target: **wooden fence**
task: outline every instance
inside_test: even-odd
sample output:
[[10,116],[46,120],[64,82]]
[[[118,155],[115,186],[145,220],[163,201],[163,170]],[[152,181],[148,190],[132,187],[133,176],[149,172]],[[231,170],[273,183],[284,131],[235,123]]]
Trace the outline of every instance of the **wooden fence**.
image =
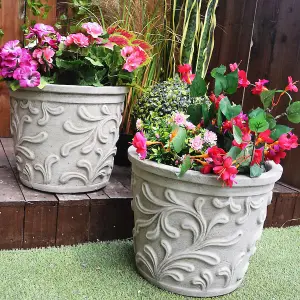
[[[283,88],[287,83],[287,78],[290,74],[294,79],[300,79],[300,69],[299,65],[300,55],[300,1],[290,0],[220,0],[217,15],[218,26],[215,39],[215,48],[211,65],[216,66],[222,64],[228,65],[233,62],[241,62],[241,68],[248,70],[248,78],[253,82],[259,78],[270,79],[272,87]],[[6,32],[2,43],[8,40],[20,38],[21,34],[20,26],[24,23],[26,12],[29,19],[33,18],[26,9],[25,0],[0,0],[0,27]],[[300,157],[300,148],[289,153],[283,164],[284,168],[283,181],[300,189],[300,163],[297,158]],[[9,109],[8,94],[5,87],[1,84],[0,89],[0,136],[9,136]],[[235,97],[235,102],[242,103],[247,110],[260,103],[258,99],[247,92],[243,96],[243,89]],[[48,4],[53,7],[47,19],[42,22],[53,24],[59,7],[58,2],[66,2],[59,0],[48,0]],[[282,112],[284,103],[280,103],[276,109],[278,113]],[[298,135],[300,135],[300,125],[293,125]]]

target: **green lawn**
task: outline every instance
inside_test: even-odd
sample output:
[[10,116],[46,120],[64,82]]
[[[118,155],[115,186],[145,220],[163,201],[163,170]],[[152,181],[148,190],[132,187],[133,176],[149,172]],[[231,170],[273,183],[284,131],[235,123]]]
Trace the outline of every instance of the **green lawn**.
[[[72,247],[27,250],[7,251],[0,252],[0,299],[14,300],[39,299],[96,299],[103,300],[110,299],[114,300],[137,299],[166,300],[189,299],[165,292],[147,283],[135,271],[132,245],[130,241],[117,241],[110,243],[102,243],[88,244]],[[258,250],[251,262],[249,271],[242,287],[232,294],[218,298],[224,300],[295,300],[300,299],[300,226],[286,229],[268,229],[264,231],[263,237],[258,246]]]

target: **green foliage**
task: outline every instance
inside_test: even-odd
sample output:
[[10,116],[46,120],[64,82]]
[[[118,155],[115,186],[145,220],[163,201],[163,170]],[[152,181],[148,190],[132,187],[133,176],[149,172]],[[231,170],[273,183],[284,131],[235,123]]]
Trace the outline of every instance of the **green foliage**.
[[270,136],[273,140],[277,140],[282,134],[285,134],[291,132],[293,129],[287,126],[283,125],[276,125],[274,129],[272,131]]
[[220,109],[223,114],[226,118],[228,120],[230,120],[235,117],[240,113],[242,109],[240,105],[232,105],[227,97],[224,97],[220,102]]
[[190,96],[193,97],[200,97],[204,96],[207,92],[207,85],[204,79],[200,77],[202,76],[198,73],[193,81],[191,86],[190,89]]
[[234,161],[238,156],[242,151],[243,150],[238,147],[235,147],[235,146],[231,148],[227,154],[227,156],[231,157]]
[[287,109],[287,112],[286,110],[288,120],[293,123],[300,123],[300,101],[295,101],[297,102],[293,102]]
[[264,107],[264,109],[266,109],[270,107],[272,103],[272,101],[275,95],[276,91],[277,90],[266,90],[268,91],[264,91],[260,94],[260,98],[262,103]]
[[259,166],[261,165],[255,164],[251,166],[250,169],[250,177],[252,178],[259,177],[263,172],[262,168]]
[[186,155],[180,167],[180,172],[178,176],[181,177],[192,167],[192,163],[189,155]]
[[220,67],[215,69],[214,68],[211,74],[214,79],[215,77],[215,88],[214,92],[216,96],[218,96],[223,92],[227,93],[228,94],[233,94],[236,92],[238,85],[238,72],[237,70],[226,75],[225,76],[226,69],[225,65]]
[[240,128],[234,125],[233,128],[233,132],[234,140],[238,143],[236,144],[241,144],[242,142],[242,132]]
[[250,117],[249,122],[249,128],[256,133],[258,133],[266,131],[268,128],[269,130],[269,124],[266,118],[266,114],[265,111],[260,108],[258,108],[250,113],[249,116]]
[[202,118],[202,104],[193,104],[188,107],[187,113],[189,116],[189,121],[193,123],[195,126],[199,124]]
[[3,29],[0,28],[0,41],[4,35],[4,33]]
[[181,127],[179,127],[175,129],[177,132],[176,136],[173,138],[172,143],[171,141],[173,147],[176,152],[176,153],[180,153],[183,149],[185,146],[185,140],[187,136],[186,131],[186,129]]
[[271,129],[271,130],[275,128],[276,124],[276,121],[274,117],[269,113],[266,114],[266,119],[269,124],[269,129]]
[[186,111],[192,102],[192,101],[189,95],[189,86],[181,81],[178,77],[177,77],[155,85],[145,90],[141,98],[138,99],[134,108],[133,113],[133,117],[135,120],[140,119],[146,119],[151,113],[155,115],[161,116],[170,115],[176,111]]

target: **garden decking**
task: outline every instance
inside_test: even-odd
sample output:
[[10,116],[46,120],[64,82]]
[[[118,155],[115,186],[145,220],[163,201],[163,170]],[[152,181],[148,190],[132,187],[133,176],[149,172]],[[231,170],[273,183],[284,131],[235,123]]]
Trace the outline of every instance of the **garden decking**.
[[[14,156],[12,138],[1,138],[0,149],[0,249],[28,248],[67,245],[88,242],[130,238],[132,234],[133,222],[133,215],[131,209],[132,196],[130,190],[130,180],[131,174],[129,168],[115,166],[111,180],[108,186],[102,190],[93,193],[81,194],[54,194],[39,192],[23,186],[18,179]],[[273,226],[278,227],[283,226],[300,225],[300,194],[298,190],[278,182],[274,191],[273,202],[269,207],[265,226],[269,227]]]

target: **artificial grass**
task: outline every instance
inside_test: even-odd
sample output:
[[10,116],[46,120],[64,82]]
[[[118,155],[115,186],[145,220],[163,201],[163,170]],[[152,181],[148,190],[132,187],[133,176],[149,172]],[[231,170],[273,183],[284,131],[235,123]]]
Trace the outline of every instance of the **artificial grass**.
[[[37,299],[42,300],[66,299],[133,300],[140,299],[163,300],[192,299],[162,291],[143,280],[135,271],[133,250],[131,241],[117,241],[109,243],[100,243],[88,244],[71,247],[25,250],[0,251],[0,299],[17,300]],[[251,261],[249,270],[241,288],[231,294],[218,298],[222,300],[292,300],[300,299],[300,227],[292,227],[285,229],[266,229],[258,246],[258,250]]]

